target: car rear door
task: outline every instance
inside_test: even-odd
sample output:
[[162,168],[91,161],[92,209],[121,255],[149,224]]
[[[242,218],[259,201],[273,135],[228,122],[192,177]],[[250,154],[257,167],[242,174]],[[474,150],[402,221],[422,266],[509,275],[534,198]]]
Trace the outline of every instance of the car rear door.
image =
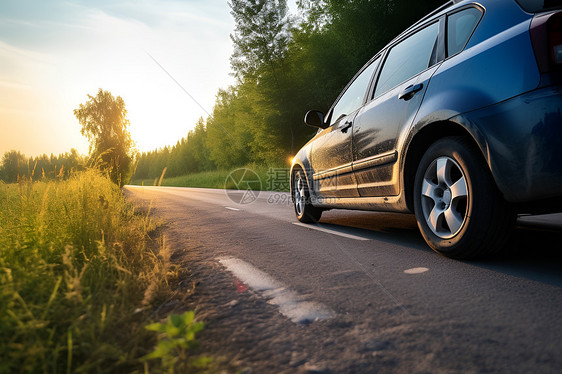
[[420,28],[411,33],[389,48],[377,79],[372,95],[373,99],[360,110],[355,119],[353,133],[353,169],[357,184],[357,189],[360,196],[389,196],[398,195],[399,191],[397,159],[397,140],[401,132],[410,125],[421,103],[431,77],[443,59],[443,30],[445,23],[443,18]]

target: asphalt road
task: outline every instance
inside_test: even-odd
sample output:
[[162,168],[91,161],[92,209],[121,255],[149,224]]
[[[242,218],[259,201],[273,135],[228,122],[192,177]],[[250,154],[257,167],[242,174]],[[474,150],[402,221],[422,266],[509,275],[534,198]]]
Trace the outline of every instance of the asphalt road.
[[507,253],[496,259],[466,262],[448,259],[431,251],[423,241],[412,215],[334,210],[325,212],[319,225],[298,225],[286,193],[262,192],[250,203],[254,196],[232,191],[165,187],[128,187],[127,194],[149,206],[167,222],[167,243],[177,251],[190,254],[195,276],[201,277],[198,302],[210,311],[204,315],[208,325],[202,334],[202,345],[208,344],[230,367],[260,372],[357,373],[386,372],[417,373],[562,373],[562,258],[559,254],[562,237],[562,215],[521,218]]

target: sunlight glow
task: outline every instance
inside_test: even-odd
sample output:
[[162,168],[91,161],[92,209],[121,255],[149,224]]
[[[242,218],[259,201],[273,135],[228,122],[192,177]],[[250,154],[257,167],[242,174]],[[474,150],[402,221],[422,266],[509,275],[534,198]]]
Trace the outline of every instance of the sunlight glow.
[[223,1],[192,2],[168,1],[158,3],[147,1],[131,7],[128,2],[101,3],[94,5],[56,0],[47,8],[38,0],[36,13],[26,11],[19,4],[0,5],[0,129],[0,154],[13,149],[20,150],[28,156],[66,152],[73,148],[84,154],[88,151],[87,141],[80,134],[80,127],[72,111],[87,100],[87,94],[95,95],[99,87],[123,98],[128,112],[131,134],[140,152],[175,144],[194,127],[198,119],[207,115],[148,55],[153,56],[207,111],[211,112],[217,90],[233,83],[233,79],[229,74],[229,57],[232,51],[229,35],[233,27],[228,7]]

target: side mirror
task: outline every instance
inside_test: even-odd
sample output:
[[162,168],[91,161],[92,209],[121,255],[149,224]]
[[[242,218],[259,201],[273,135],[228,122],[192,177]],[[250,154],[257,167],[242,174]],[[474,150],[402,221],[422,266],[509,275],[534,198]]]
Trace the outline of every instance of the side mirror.
[[324,115],[321,111],[311,110],[306,113],[304,120],[305,124],[309,125],[308,126],[320,128],[324,129],[328,127],[326,123],[324,121]]

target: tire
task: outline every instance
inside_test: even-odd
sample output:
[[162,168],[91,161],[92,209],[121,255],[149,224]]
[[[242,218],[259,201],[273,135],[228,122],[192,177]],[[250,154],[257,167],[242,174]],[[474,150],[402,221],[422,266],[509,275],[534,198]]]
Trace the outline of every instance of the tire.
[[322,214],[322,210],[312,205],[311,202],[309,188],[306,178],[303,171],[299,169],[293,175],[293,190],[292,196],[293,204],[297,218],[300,222],[309,223],[317,222],[320,218]]
[[427,244],[435,251],[450,258],[461,259],[471,259],[493,255],[500,252],[505,245],[514,226],[516,216],[500,194],[484,161],[472,144],[462,137],[449,137],[439,140],[429,147],[419,163],[414,184],[414,208],[418,226]]

